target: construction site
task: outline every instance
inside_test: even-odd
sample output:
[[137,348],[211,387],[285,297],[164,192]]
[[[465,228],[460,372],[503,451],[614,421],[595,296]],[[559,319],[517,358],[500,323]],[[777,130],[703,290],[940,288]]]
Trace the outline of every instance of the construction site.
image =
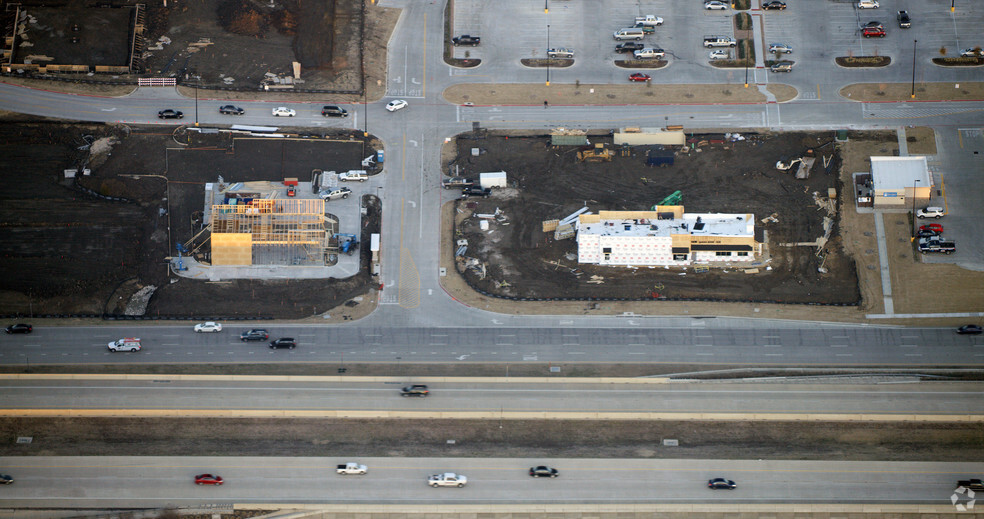
[[490,197],[455,200],[454,240],[457,271],[479,292],[510,298],[548,299],[719,300],[851,305],[861,302],[855,262],[844,250],[838,226],[840,157],[834,132],[796,133],[698,134],[676,129],[626,129],[593,133],[561,129],[546,135],[503,134],[481,130],[457,136],[455,157],[447,162],[447,174],[476,179],[481,171],[506,171],[507,187],[493,188]]

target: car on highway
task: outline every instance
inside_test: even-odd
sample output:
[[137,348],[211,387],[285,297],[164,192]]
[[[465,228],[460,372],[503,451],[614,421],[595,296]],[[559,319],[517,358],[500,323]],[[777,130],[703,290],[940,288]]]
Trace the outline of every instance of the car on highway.
[[342,187],[328,191],[323,191],[318,194],[323,200],[328,201],[338,199],[346,199],[352,192],[351,188],[345,187]]
[[660,48],[645,48],[640,50],[634,51],[633,56],[636,59],[662,59],[665,55],[665,51]]
[[200,474],[195,476],[195,485],[222,485],[224,482],[223,478],[217,475],[209,474]]
[[196,324],[194,327],[194,331],[198,333],[206,333],[221,332],[222,328],[222,324],[215,322],[203,322],[205,323]]
[[444,473],[442,474],[437,474],[433,475],[428,478],[428,484],[432,487],[446,486],[447,487],[455,487],[459,488],[464,487],[467,483],[467,479],[465,476],[453,473]]
[[251,329],[243,332],[240,336],[240,340],[244,342],[251,341],[266,341],[269,337],[269,333],[264,329]]
[[718,49],[710,52],[708,56],[710,60],[728,59],[730,56],[728,51],[720,49]]
[[976,47],[974,48],[970,48],[964,49],[960,51],[960,57],[978,57],[976,58],[984,57],[984,50],[980,47]]
[[232,105],[224,105],[219,108],[219,112],[222,114],[231,115],[245,115],[245,110],[239,107]]
[[859,9],[873,9],[881,7],[877,0],[859,0],[856,6]]
[[9,475],[0,474],[0,484],[7,485],[11,484],[15,481],[14,480],[11,475],[10,477]]
[[402,99],[398,99],[390,102],[386,105],[386,110],[393,112],[400,110],[408,106],[408,102]]
[[969,324],[960,327],[956,329],[956,333],[961,334],[976,335],[980,335],[984,330],[981,326],[973,324]]
[[348,111],[335,105],[324,105],[321,111],[322,116],[327,117],[348,117]]
[[918,209],[915,215],[919,218],[940,218],[944,216],[944,210],[942,207],[934,206]]
[[767,10],[785,10],[787,6],[784,2],[776,0],[772,0],[774,1],[769,1],[762,4],[762,9]]
[[418,384],[405,387],[401,389],[401,396],[406,397],[414,396],[415,397],[427,397],[429,394],[429,390],[427,385],[420,385]]
[[279,338],[269,343],[270,349],[278,349],[282,348],[293,349],[297,346],[296,341],[292,338],[284,337],[286,338]]
[[708,488],[713,489],[725,489],[732,490],[738,487],[734,481],[723,478],[713,478],[708,481]]
[[705,1],[704,6],[704,10],[725,10],[729,7],[727,4],[721,1],[715,0],[708,0],[710,1]]
[[881,38],[886,36],[887,34],[885,30],[881,28],[873,27],[865,27],[862,32],[862,36],[866,38],[878,37]]
[[632,53],[638,50],[645,48],[644,44],[637,42],[626,42],[615,45],[615,52],[620,53]]
[[158,117],[161,119],[179,119],[183,118],[183,114],[181,111],[170,109],[166,109],[158,112]]
[[793,52],[793,48],[789,44],[783,43],[771,43],[769,46],[769,53],[774,53],[787,54]]
[[628,76],[629,81],[634,82],[647,82],[651,81],[651,77],[647,74],[641,73],[634,73]]
[[32,325],[24,323],[11,324],[4,329],[7,334],[25,334],[32,333],[33,329]]
[[278,117],[294,117],[296,114],[296,110],[285,107],[276,107],[272,109],[272,115]]
[[109,343],[107,348],[111,351],[116,351],[134,352],[142,350],[141,339],[137,338],[129,338],[125,337]]
[[547,466],[536,466],[529,469],[529,475],[532,477],[546,477],[555,478],[559,476],[559,472],[557,469]]
[[367,466],[363,464],[359,464],[354,462],[349,462],[344,464],[340,464],[336,466],[336,473],[343,475],[363,475],[367,474]]

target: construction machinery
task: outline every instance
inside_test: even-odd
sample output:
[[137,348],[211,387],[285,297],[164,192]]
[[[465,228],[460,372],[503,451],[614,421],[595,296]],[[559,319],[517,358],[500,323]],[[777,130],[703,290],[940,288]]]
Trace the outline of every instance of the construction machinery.
[[813,167],[816,160],[815,152],[811,149],[807,149],[803,156],[792,160],[787,163],[781,160],[776,163],[776,169],[782,171],[788,171],[797,166],[796,175],[795,175],[797,179],[805,179],[809,177],[810,171]]
[[680,205],[682,201],[682,191],[677,190],[652,207],[651,211],[656,211],[658,206],[667,206]]
[[577,152],[577,160],[580,162],[610,162],[614,156],[614,152],[606,147],[604,143],[598,143],[592,148],[583,149]]
[[337,240],[338,248],[340,252],[351,255],[359,247],[359,243],[355,234],[349,234],[337,233],[333,235],[333,239]]

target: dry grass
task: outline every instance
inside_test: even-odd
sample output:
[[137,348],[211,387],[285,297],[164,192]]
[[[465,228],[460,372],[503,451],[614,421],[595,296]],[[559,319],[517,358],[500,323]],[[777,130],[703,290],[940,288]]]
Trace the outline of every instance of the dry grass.
[[[915,83],[915,101],[984,100],[984,82],[972,82],[960,83],[947,82],[943,83]],[[902,101],[911,101],[912,83],[857,83],[845,87],[840,90],[840,95],[851,100],[868,102],[887,101],[893,102]]]

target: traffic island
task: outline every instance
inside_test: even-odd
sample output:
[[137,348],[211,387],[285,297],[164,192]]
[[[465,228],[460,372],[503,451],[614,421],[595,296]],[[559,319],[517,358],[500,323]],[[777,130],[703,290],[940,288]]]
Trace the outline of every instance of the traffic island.
[[842,67],[849,68],[885,67],[891,64],[891,58],[886,56],[848,56],[844,57],[839,57],[835,58],[836,64]]

